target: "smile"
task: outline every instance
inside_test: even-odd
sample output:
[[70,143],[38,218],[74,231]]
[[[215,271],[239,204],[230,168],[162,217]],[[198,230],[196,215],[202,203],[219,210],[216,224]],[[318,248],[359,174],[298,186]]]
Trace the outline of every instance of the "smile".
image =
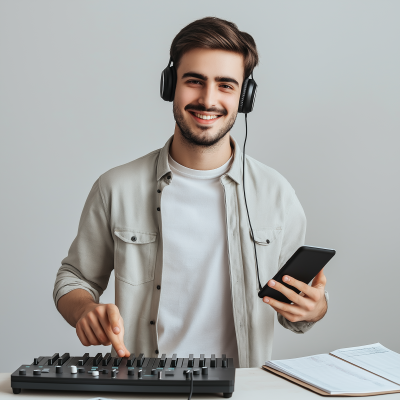
[[222,116],[220,115],[209,115],[197,113],[198,112],[189,111],[189,112],[194,118],[198,123],[203,124],[210,124],[214,122]]
[[218,117],[217,115],[205,115],[194,113],[194,115],[198,118],[207,120],[219,118]]

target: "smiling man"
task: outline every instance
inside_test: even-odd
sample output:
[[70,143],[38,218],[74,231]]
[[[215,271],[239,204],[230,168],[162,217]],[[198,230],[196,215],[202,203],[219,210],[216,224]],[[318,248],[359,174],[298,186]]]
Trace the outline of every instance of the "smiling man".
[[[287,296],[293,304],[285,304],[269,298],[258,299],[258,281],[253,242],[257,247],[260,280],[264,285],[304,242],[306,222],[303,210],[292,187],[279,173],[249,157],[245,157],[247,199],[254,229],[251,235],[246,212],[243,188],[243,155],[230,133],[237,116],[243,83],[259,62],[254,39],[230,22],[215,18],[203,18],[184,27],[173,40],[170,52],[174,79],[173,96],[173,112],[176,123],[174,133],[164,147],[136,160],[108,171],[95,182],[83,210],[77,235],[57,274],[54,290],[54,300],[60,313],[74,328],[83,345],[111,345],[121,358],[133,352],[151,357],[162,353],[184,357],[225,353],[234,358],[236,366],[247,367],[260,366],[271,357],[275,310],[280,324],[296,333],[304,333],[327,312],[324,274],[321,270],[310,287],[287,276],[288,284],[302,291],[301,295],[270,279],[269,285]],[[107,286],[110,274],[115,269],[115,304],[99,304],[99,298]]]

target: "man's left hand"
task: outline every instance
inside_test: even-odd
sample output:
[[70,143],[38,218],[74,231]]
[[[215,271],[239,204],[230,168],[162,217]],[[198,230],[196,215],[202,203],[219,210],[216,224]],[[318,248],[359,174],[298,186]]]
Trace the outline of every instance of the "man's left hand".
[[268,281],[268,286],[284,294],[293,304],[289,304],[281,302],[269,297],[264,297],[263,301],[268,304],[288,320],[292,322],[304,321],[311,322],[315,322],[321,319],[325,314],[327,310],[327,305],[324,293],[325,292],[326,278],[322,269],[314,278],[310,286],[287,275],[283,276],[283,281],[289,285],[298,289],[302,293],[298,294],[280,283],[273,280]]

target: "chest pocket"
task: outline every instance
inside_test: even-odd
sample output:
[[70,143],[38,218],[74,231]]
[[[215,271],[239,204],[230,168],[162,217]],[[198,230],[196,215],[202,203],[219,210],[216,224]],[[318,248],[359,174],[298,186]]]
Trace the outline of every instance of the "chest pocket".
[[154,280],[154,276],[157,248],[157,233],[145,233],[132,230],[115,230],[114,233],[116,237],[115,264],[115,274],[117,278],[131,285],[137,285]]
[[262,287],[266,284],[269,279],[273,278],[278,269],[282,238],[281,229],[266,228],[262,229],[254,230],[254,240],[256,244],[260,278]]

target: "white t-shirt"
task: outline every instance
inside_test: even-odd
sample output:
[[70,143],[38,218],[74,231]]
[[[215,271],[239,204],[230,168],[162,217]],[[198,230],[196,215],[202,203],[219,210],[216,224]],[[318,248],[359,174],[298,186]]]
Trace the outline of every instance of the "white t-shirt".
[[212,353],[219,357],[223,354],[233,358],[238,366],[238,354],[232,307],[226,229],[224,191],[219,178],[229,170],[231,159],[221,167],[213,170],[193,170],[180,165],[169,156],[169,162],[173,177],[172,182],[164,189],[162,197],[162,226],[164,251],[161,296],[158,322],[159,348],[160,354],[166,353],[168,358],[175,353],[180,357],[187,357],[193,353],[195,358],[204,353],[208,358]]

